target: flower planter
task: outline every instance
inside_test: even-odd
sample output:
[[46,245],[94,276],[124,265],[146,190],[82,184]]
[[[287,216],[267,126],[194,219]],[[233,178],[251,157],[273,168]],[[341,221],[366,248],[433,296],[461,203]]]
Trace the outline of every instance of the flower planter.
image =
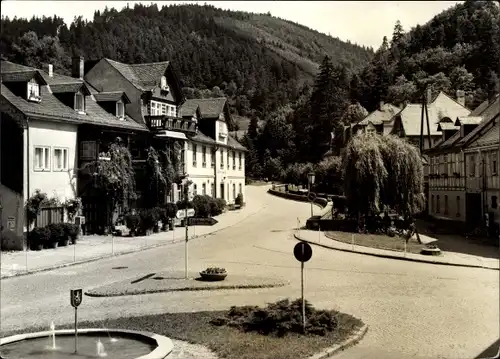
[[57,248],[58,246],[58,242],[52,241],[51,242],[47,242],[46,244],[46,248],[53,249]]
[[227,276],[227,272],[223,273],[207,273],[203,271],[199,273],[203,281],[220,281],[224,280]]

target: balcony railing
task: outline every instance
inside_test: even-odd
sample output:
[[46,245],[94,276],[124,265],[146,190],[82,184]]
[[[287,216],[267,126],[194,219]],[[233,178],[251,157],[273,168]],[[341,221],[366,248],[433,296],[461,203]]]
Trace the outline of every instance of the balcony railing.
[[149,128],[154,131],[165,130],[180,131],[185,132],[196,133],[197,129],[197,123],[193,120],[174,117],[163,115],[158,116],[146,116],[146,121]]

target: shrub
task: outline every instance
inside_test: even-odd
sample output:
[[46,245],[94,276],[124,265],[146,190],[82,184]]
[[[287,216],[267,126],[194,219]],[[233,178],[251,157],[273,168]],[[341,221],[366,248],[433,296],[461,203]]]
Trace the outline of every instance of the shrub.
[[[217,198],[213,200],[214,205],[212,205],[212,215],[219,215],[223,212],[227,205],[227,203],[224,199],[220,198]],[[213,212],[214,209],[216,213]]]
[[141,232],[145,233],[148,231],[153,230],[158,221],[158,212],[153,208],[151,209],[145,209],[141,210],[139,214],[140,218],[140,222],[139,227],[141,231]]
[[65,234],[66,236],[65,229],[65,225],[62,223],[52,223],[46,226],[46,228],[50,231],[50,242],[58,242],[64,239]]
[[73,244],[76,242],[77,238],[80,233],[80,226],[73,223],[63,223],[63,228],[65,232],[65,235],[68,236]]
[[194,208],[194,205],[192,201],[188,201],[186,205],[186,202],[184,201],[178,201],[176,205],[177,206],[177,210],[183,210],[187,208],[190,209],[190,208]]
[[33,195],[27,199],[25,206],[25,211],[26,209],[29,224],[32,224],[35,220],[37,216],[40,212],[41,207],[44,202],[47,201],[47,194],[42,192],[41,191],[37,189]]
[[139,227],[140,221],[140,217],[139,215],[130,213],[130,214],[125,215],[125,221],[127,228],[132,232],[130,233],[135,233]]
[[209,267],[203,271],[201,272],[208,274],[222,274],[227,273],[226,269],[224,268],[213,267]]
[[193,203],[195,211],[195,216],[201,218],[206,218],[210,217],[211,213],[211,202],[213,201],[211,197],[207,195],[196,195],[193,199]]
[[243,206],[244,201],[243,200],[243,194],[241,193],[239,193],[236,198],[235,200],[235,204],[239,206]]
[[[225,325],[235,327],[244,331],[254,331],[266,335],[272,334],[279,336],[284,336],[289,333],[302,333],[302,306],[300,298],[292,302],[287,299],[268,304],[267,308],[262,308],[249,306],[239,307],[231,307],[225,318],[218,318],[210,323],[214,325]],[[306,333],[324,336],[327,332],[331,332],[337,329],[338,323],[335,311],[316,310],[310,303],[306,301],[306,314],[307,318]]]
[[69,220],[72,221],[77,213],[81,210],[82,206],[82,203],[81,198],[77,197],[73,199],[67,199],[63,204],[63,205],[67,212]]
[[171,219],[176,217],[176,212],[177,214],[178,209],[177,205],[174,203],[167,203],[165,206],[166,212],[166,216]]
[[51,236],[51,232],[50,231],[47,227],[37,227],[32,230],[29,233],[30,245],[32,249],[34,249],[38,246],[42,246],[49,241],[50,241]]

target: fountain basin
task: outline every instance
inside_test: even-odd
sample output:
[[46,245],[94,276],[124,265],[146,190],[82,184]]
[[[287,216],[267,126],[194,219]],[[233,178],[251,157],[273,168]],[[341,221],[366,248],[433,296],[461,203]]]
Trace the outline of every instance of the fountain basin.
[[[74,354],[74,329],[55,330],[56,342],[56,350],[51,349],[49,345],[53,331],[20,334],[0,339],[0,357],[6,359],[14,359],[18,358],[29,359],[49,359],[70,358],[74,359],[87,358],[99,358],[96,349],[96,344],[99,340],[103,343],[107,359],[164,359],[172,352],[173,344],[169,338],[154,333],[139,331],[115,329],[83,328],[78,330],[78,354]],[[115,342],[111,342],[109,337],[119,339]]]

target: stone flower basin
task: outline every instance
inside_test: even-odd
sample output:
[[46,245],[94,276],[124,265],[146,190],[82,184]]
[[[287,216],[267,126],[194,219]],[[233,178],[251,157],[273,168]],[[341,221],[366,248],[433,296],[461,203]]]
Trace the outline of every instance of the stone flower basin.
[[220,281],[224,280],[227,276],[228,273],[227,272],[221,273],[208,273],[204,271],[200,272],[201,279],[205,281]]
[[[4,359],[65,359],[69,358],[76,359],[82,359],[106,357],[108,359],[163,359],[168,358],[173,348],[173,343],[169,338],[153,333],[129,330],[87,328],[89,329],[78,329],[78,353],[74,354],[74,330],[70,329],[20,334],[0,339],[0,357]],[[53,342],[53,332],[56,336]],[[55,341],[55,348],[52,346]]]

